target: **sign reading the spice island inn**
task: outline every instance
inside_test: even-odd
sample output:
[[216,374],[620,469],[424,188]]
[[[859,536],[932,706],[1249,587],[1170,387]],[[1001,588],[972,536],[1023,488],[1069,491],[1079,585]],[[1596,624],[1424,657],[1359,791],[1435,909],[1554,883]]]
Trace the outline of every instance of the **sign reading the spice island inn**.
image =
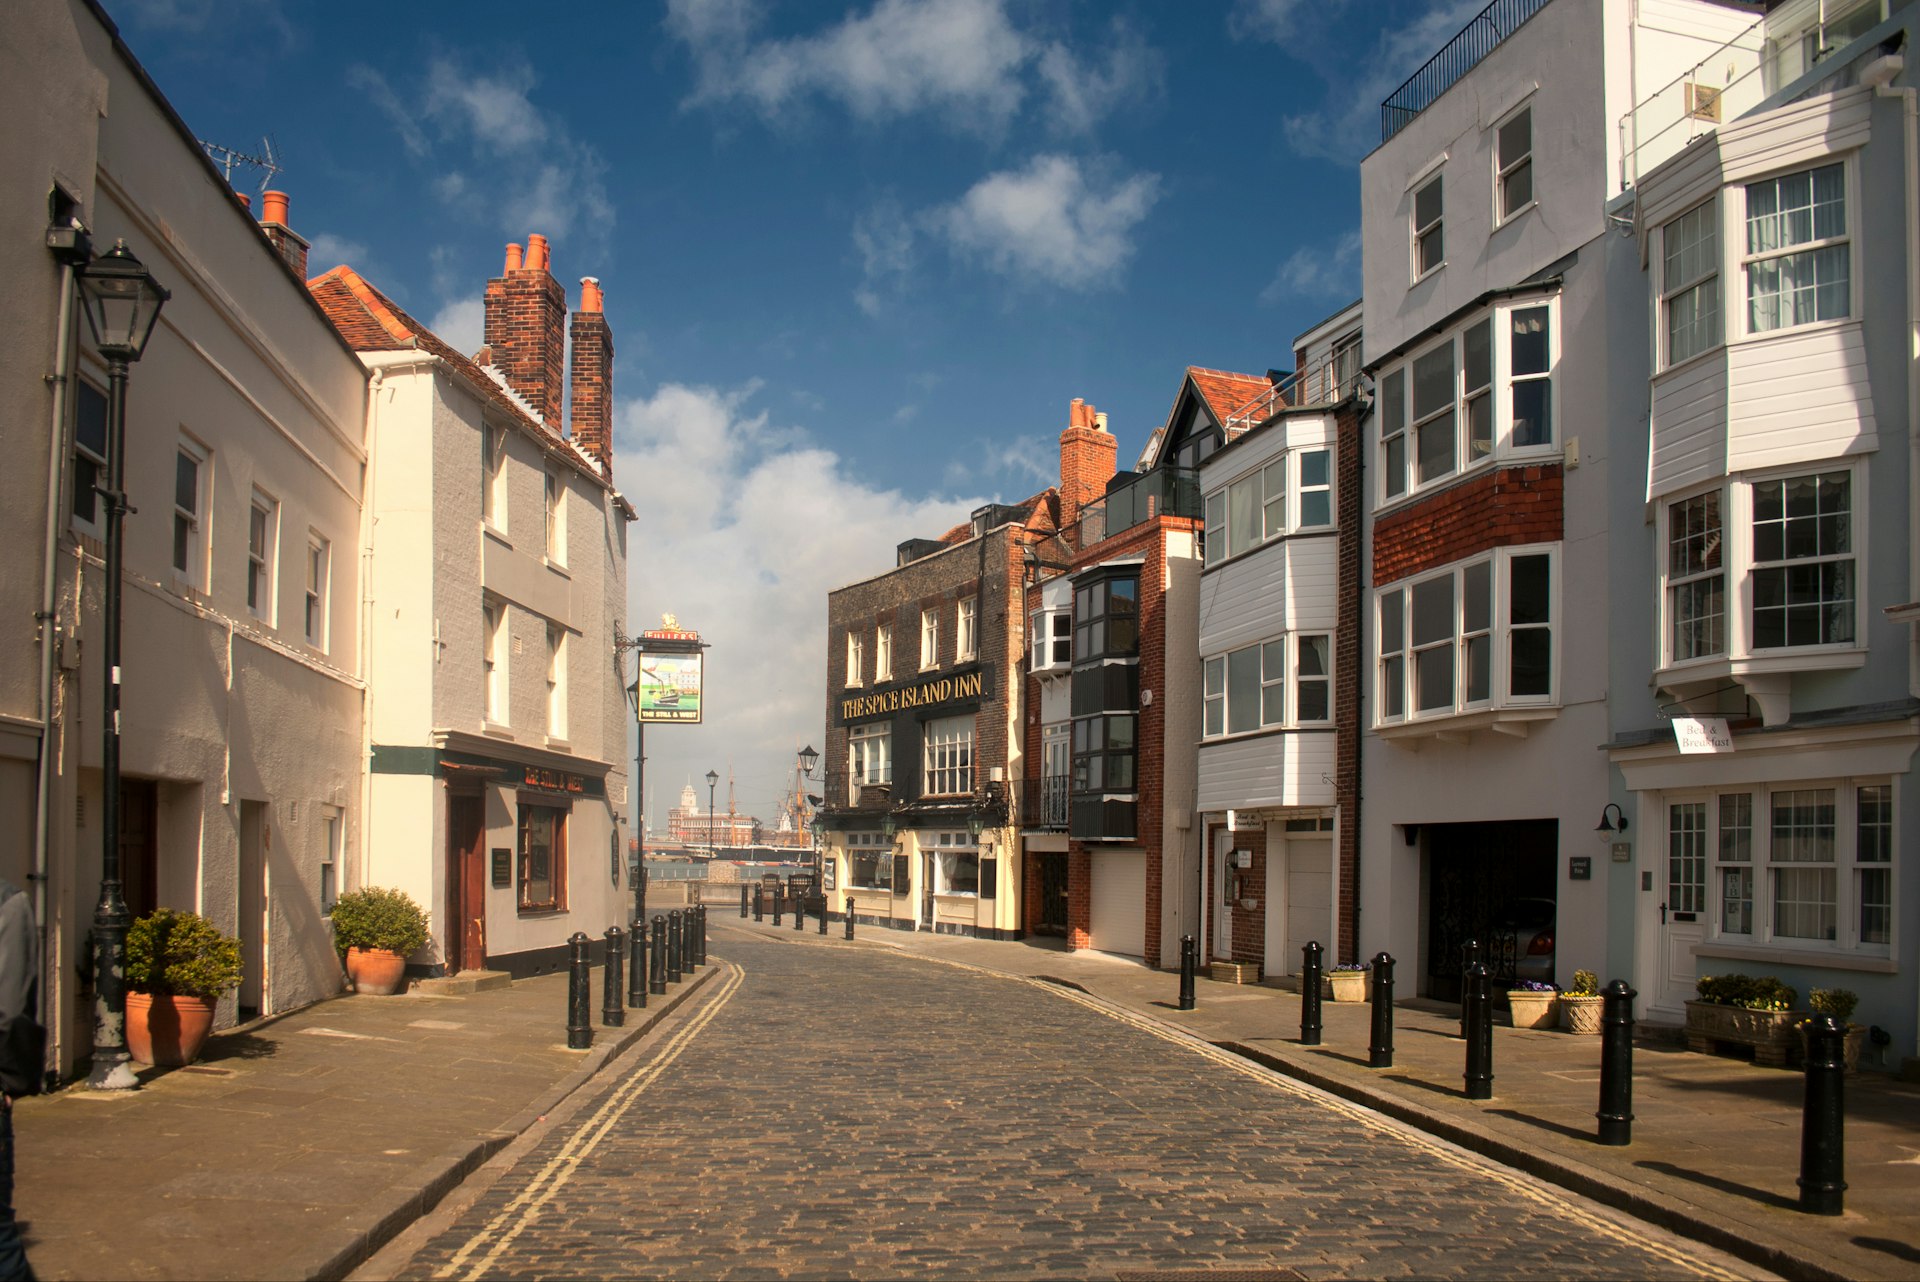
[[919,707],[978,697],[984,694],[984,670],[970,673],[931,679],[894,689],[847,698],[841,701],[841,720],[848,721]]
[[702,721],[703,646],[697,632],[678,628],[674,615],[663,616],[664,627],[643,632],[639,640],[639,719],[644,722],[697,723]]

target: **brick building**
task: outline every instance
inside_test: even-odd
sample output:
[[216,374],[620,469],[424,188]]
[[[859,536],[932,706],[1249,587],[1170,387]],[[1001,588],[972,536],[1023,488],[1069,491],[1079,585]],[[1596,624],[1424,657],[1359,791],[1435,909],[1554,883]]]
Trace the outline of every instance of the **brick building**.
[[1300,337],[1293,372],[1217,422],[1223,443],[1199,465],[1207,523],[1206,558],[1197,604],[1203,711],[1196,805],[1207,836],[1207,900],[1202,957],[1240,963],[1245,980],[1296,972],[1308,941],[1322,943],[1329,961],[1354,959],[1355,854],[1358,838],[1360,446],[1360,310],[1356,303]]
[[1114,446],[1101,417],[1081,405],[1061,439],[1062,475],[1076,481],[1059,533],[1036,544],[1026,604],[1031,616],[1026,728],[1027,753],[1040,767],[1025,780],[1021,836],[1028,859],[1027,929],[1063,933],[1069,944],[1175,964],[1180,935],[1196,930],[1201,896],[1199,833],[1194,821],[1195,752],[1200,716],[1195,603],[1201,554],[1197,463],[1219,443],[1194,417],[1192,391],[1210,406],[1204,422],[1250,399],[1269,382],[1193,369],[1167,424],[1153,434],[1135,472],[1112,474]]
[[858,922],[1013,939],[1028,929],[1022,910],[1024,877],[1014,825],[1014,780],[1019,779],[1024,746],[1019,730],[1024,643],[1024,585],[1036,546],[1054,534],[1084,485],[1051,488],[1013,505],[989,504],[937,539],[911,539],[899,545],[894,569],[830,592],[828,607],[828,695],[824,801],[815,818],[829,901],[837,916],[851,900]]

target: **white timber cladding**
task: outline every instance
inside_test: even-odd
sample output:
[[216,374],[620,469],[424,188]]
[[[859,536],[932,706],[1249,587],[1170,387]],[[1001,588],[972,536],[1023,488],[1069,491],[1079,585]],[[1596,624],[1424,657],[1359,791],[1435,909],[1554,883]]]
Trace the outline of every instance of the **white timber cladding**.
[[1828,459],[1878,448],[1862,321],[1856,320],[1799,330],[1733,345],[1728,349],[1727,470],[1736,471]]
[[1274,733],[1205,743],[1199,749],[1197,811],[1217,814],[1225,810],[1285,806],[1330,806],[1336,803],[1331,780],[1334,774],[1336,735],[1330,730]]
[[1655,377],[1652,394],[1653,424],[1650,458],[1649,498],[1674,493],[1723,475],[1726,471],[1726,433],[1728,393],[1726,349],[1718,349]]

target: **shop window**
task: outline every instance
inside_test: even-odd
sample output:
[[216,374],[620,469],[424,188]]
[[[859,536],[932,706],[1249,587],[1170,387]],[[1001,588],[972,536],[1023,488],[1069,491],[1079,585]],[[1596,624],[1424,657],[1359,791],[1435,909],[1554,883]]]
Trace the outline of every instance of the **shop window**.
[[567,834],[569,815],[567,810],[523,802],[519,806],[519,858],[518,907],[521,912],[559,911],[565,909]]
[[849,886],[856,889],[891,891],[893,884],[893,840],[879,832],[848,832],[846,836]]
[[980,894],[980,857],[976,839],[966,832],[937,832],[929,835],[934,866],[934,890],[935,894],[976,896]]

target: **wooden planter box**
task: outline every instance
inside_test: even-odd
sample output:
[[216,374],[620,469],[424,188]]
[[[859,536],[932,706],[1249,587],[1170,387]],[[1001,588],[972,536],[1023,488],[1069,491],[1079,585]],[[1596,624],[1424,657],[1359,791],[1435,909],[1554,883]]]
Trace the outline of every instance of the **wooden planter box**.
[[1798,1049],[1797,1024],[1808,1016],[1805,1012],[1762,1011],[1688,1000],[1686,1031],[1688,1050],[1700,1053],[1716,1053],[1728,1046],[1751,1046],[1756,1065],[1786,1068],[1790,1054]]

